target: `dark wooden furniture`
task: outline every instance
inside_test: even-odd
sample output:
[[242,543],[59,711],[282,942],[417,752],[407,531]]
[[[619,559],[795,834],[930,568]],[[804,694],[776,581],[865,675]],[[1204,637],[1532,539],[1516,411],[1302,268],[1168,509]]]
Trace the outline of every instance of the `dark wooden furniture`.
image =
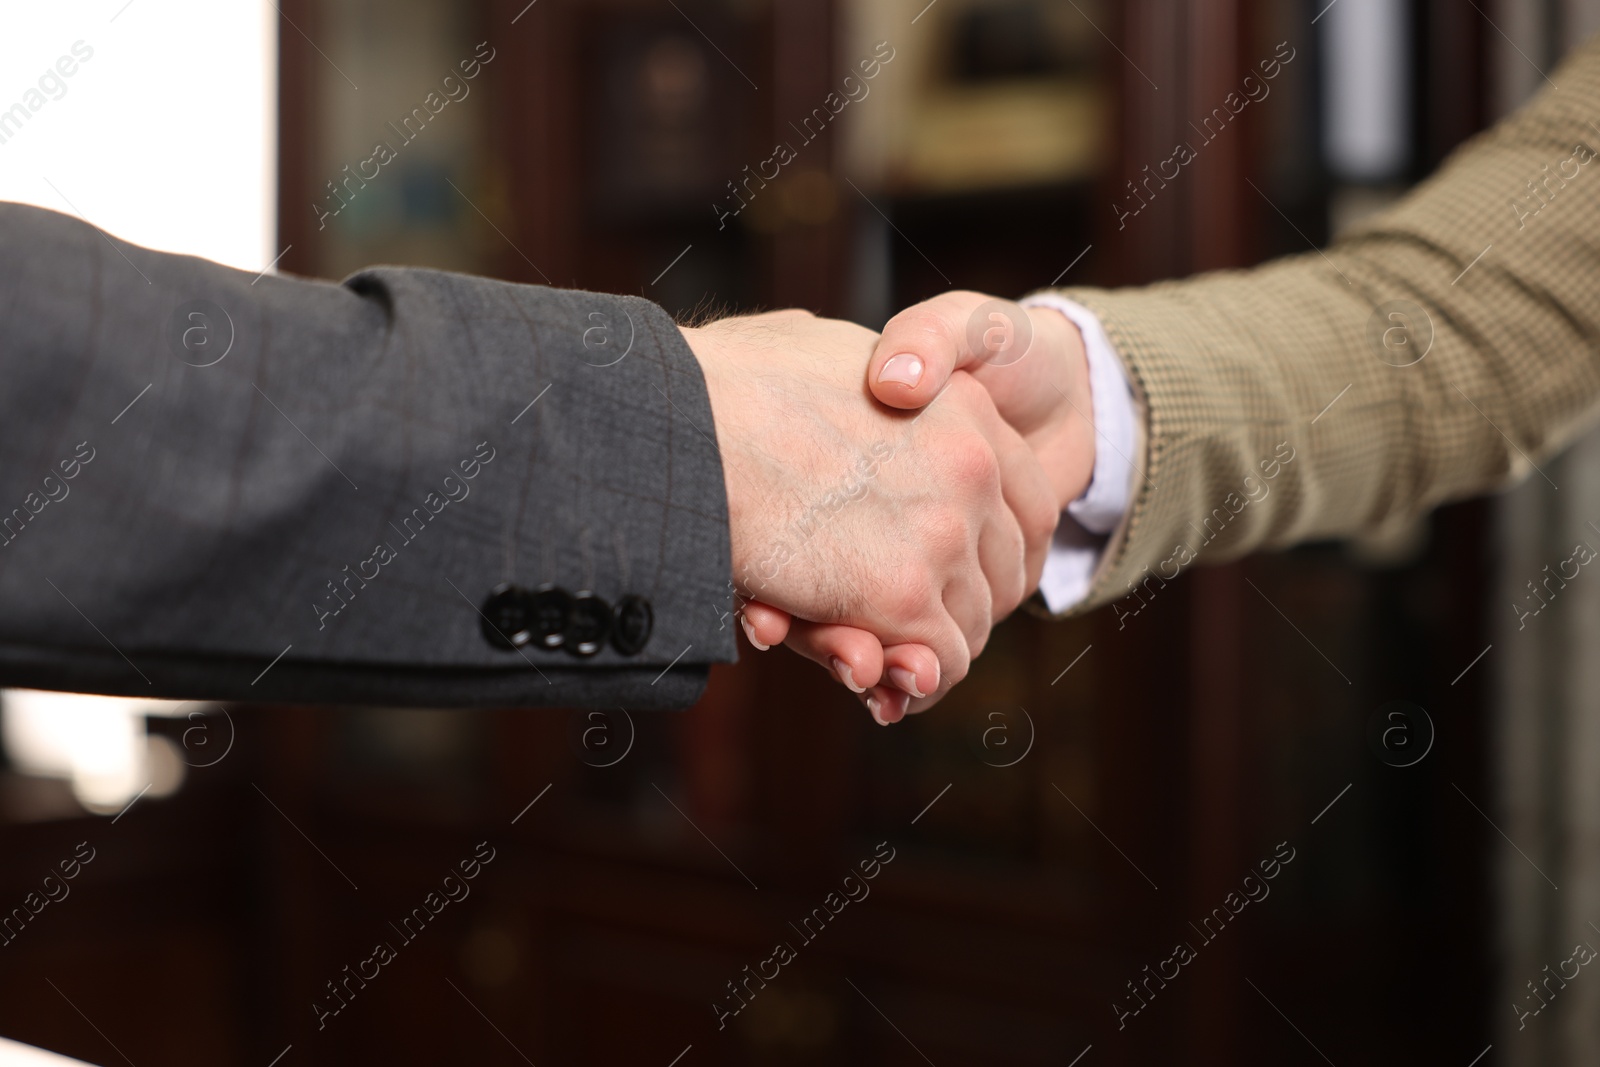
[[[1442,512],[1428,553],[1404,566],[1367,570],[1329,546],[1188,574],[1124,627],[1109,612],[1054,625],[1023,617],[1007,622],[961,692],[918,722],[883,731],[809,666],[776,651],[718,672],[703,702],[680,715],[231,708],[236,750],[169,801],[142,803],[116,824],[88,817],[0,826],[0,904],[21,897],[39,869],[81,839],[102,850],[73,893],[0,954],[0,1032],[106,1063],[834,1063],[1041,1064],[1088,1064],[1314,1062],[1296,1026],[1336,1063],[1407,1064],[1441,1056],[1465,1063],[1488,1039],[1488,829],[1451,791],[1485,792],[1483,675],[1449,680],[1482,647],[1483,510]],[[645,293],[681,313],[705,301],[848,312],[855,241],[874,218],[836,174],[833,144],[819,140],[760,222],[718,230],[707,200],[835,83],[840,10],[822,1],[487,0],[470,14],[499,50],[484,87],[490,224],[481,268],[517,280]],[[954,285],[1015,293],[1050,282],[1082,247],[1093,246],[1066,281],[1123,284],[1248,263],[1325,236],[1326,179],[1316,172],[1314,11],[1255,0],[1140,0],[1094,9],[1112,40],[1093,61],[1115,112],[1104,162],[1095,174],[1032,187],[954,192],[872,190],[896,305]],[[326,167],[316,146],[328,13],[308,0],[283,0],[281,226],[288,270],[335,271],[308,211]],[[1247,115],[1126,231],[1108,205],[1283,36],[1304,49],[1274,101],[1302,116]],[[1447,4],[1418,2],[1419,107],[1428,162],[1477,125],[1479,21]],[[1231,926],[1119,1028],[1135,984],[1285,840],[1297,858]],[[1365,741],[1372,710],[1397,697],[1431,709],[1440,733],[1430,760],[1405,771],[1379,764]],[[482,841],[496,858],[411,941],[394,928]],[[883,841],[896,858],[811,941],[795,928]],[[797,953],[723,1029],[714,1006],[782,941]],[[625,86],[652,70],[691,101],[681,113],[641,114]],[[620,125],[654,163],[609,159],[595,124]],[[398,951],[366,985],[343,985],[382,940]],[[333,982],[349,1006],[317,1024]]]

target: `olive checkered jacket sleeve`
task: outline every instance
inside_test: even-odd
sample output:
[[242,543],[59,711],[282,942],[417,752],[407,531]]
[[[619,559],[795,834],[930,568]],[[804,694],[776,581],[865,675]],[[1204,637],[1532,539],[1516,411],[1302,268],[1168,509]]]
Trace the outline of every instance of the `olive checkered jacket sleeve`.
[[1192,561],[1219,561],[1308,540],[1382,533],[1445,502],[1511,485],[1593,423],[1600,395],[1600,37],[1578,50],[1553,77],[1555,85],[1516,114],[1459,149],[1437,173],[1400,202],[1324,251],[1139,289],[1066,291],[1100,317],[1134,384],[1143,430],[1129,512],[1110,540],[1080,612],[1129,596],[1133,590],[1172,578]]

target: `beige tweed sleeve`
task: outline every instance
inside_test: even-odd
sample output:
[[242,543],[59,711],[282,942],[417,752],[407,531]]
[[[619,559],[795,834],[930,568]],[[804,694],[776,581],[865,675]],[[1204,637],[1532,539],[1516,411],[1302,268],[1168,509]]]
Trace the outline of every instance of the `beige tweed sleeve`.
[[1194,562],[1222,561],[1259,548],[1386,531],[1446,502],[1514,484],[1592,423],[1600,409],[1600,39],[1596,37],[1552,75],[1556,84],[1514,116],[1460,148],[1437,173],[1398,204],[1325,251],[1139,289],[1065,291],[1098,315],[1130,374],[1144,426],[1129,513],[1108,546],[1079,613],[1171,579]]

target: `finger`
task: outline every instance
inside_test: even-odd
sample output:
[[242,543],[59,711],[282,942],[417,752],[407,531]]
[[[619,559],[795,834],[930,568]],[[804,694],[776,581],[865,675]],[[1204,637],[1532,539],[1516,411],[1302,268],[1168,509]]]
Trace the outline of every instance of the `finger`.
[[[862,699],[883,697],[879,705],[880,711],[890,717],[885,726],[899,721],[907,716],[919,714],[931,708],[951,691],[948,687],[925,698],[905,697],[903,702],[891,703],[889,698],[897,698],[903,695],[899,689],[881,685],[870,690]],[[874,718],[878,718],[878,713],[874,713]]]
[[[936,699],[964,679],[968,673],[973,655],[968,637],[958,619],[950,614],[945,604],[937,613],[939,617],[926,633],[919,632],[913,636],[932,650],[940,669],[935,689],[923,691],[929,694],[928,701]],[[971,583],[984,597],[984,611],[987,612],[987,585],[976,575]]]
[[938,660],[931,648],[914,642],[883,647],[884,676],[878,688],[892,687],[914,698],[926,697],[938,691],[940,676]]
[[[931,647],[941,668],[941,688],[946,690],[964,677],[976,650],[988,636],[993,598],[981,553],[983,531],[1002,517],[1011,519],[1002,497],[1000,464],[982,429],[985,416],[998,425],[998,415],[985,389],[964,373],[952,385],[952,399],[918,429],[927,446],[906,450],[917,476],[947,487],[946,505],[926,513],[922,541],[934,558],[931,569],[922,562],[901,561],[896,572],[877,575],[885,619],[895,620],[887,629],[904,643],[917,642]],[[1011,578],[1001,577],[999,556],[990,560],[998,581],[1019,587],[1023,579],[1019,533]]]
[[898,688],[880,685],[870,689],[860,697],[872,717],[878,724],[887,726],[899,721],[907,714],[907,709],[911,698]]
[[[985,527],[979,539],[978,556],[989,591],[987,617],[983,619],[985,641],[988,632],[1020,604],[1026,592],[1026,548],[1021,530],[1014,516],[997,500],[994,513],[986,518]],[[983,645],[979,644],[973,648],[973,656],[977,657]]]
[[[943,603],[947,614],[960,632],[961,646],[968,667],[985,647],[992,624],[993,597],[987,576],[980,570],[976,572],[964,571],[951,579],[946,586],[943,595]],[[959,680],[953,673],[945,679],[946,687]],[[941,663],[946,661],[941,655]]]
[[1022,538],[1024,553],[1023,582],[1020,595],[1012,602],[997,597],[997,621],[1007,615],[1038,586],[1056,527],[1060,520],[1056,494],[1046,472],[1023,438],[997,416],[989,430],[1001,471],[1001,490],[1006,508],[1015,519]]
[[[954,372],[1015,340],[1016,326],[1028,320],[1020,307],[974,291],[950,291],[900,312],[886,324],[868,367],[868,384],[875,398],[891,407],[912,409],[924,407],[939,393]],[[998,304],[990,321],[975,321],[974,314],[990,302]],[[974,352],[973,335],[986,347]]]
[[[982,648],[994,623],[1013,609],[1024,595],[1027,576],[1026,544],[1019,521],[1004,500],[1002,452],[1007,452],[1013,465],[1024,461],[1013,453],[1026,447],[1000,418],[986,390],[963,372],[951,381],[946,409],[929,428],[936,433],[950,413],[971,413],[963,441],[942,450],[947,473],[966,493],[962,506],[972,519],[965,557],[944,588],[944,605],[966,635],[970,654],[975,657]],[[974,580],[981,578],[982,590],[975,587]]]
[[758,650],[765,651],[774,645],[784,643],[790,629],[792,618],[788,613],[758,601],[746,601],[740,613],[741,624],[748,640]]
[[[879,688],[894,688],[912,697],[922,698],[937,690],[940,674],[938,661],[932,649],[918,643],[903,643],[881,649],[882,665]],[[849,666],[852,681],[859,682],[872,655],[856,645],[862,632],[843,626],[813,626],[800,621],[792,647],[806,657],[839,673],[833,662],[837,658]],[[794,625],[793,616],[758,601],[749,601],[741,619],[747,636],[758,649],[764,650],[772,644],[784,643]]]
[[868,688],[878,685],[883,675],[883,650],[879,639],[866,631],[845,625],[813,623],[795,619],[785,643],[792,650],[830,671],[838,681],[855,693],[864,694]]
[[958,372],[949,385],[949,404],[970,411],[992,453],[996,475],[993,484],[979,485],[979,490],[993,497],[983,512],[985,518],[979,544],[981,566],[991,585],[993,624],[1008,616],[1037,585],[1048,554],[1051,537],[1059,520],[1056,493],[1045,470],[1023,437],[1001,417],[986,389],[967,373]]

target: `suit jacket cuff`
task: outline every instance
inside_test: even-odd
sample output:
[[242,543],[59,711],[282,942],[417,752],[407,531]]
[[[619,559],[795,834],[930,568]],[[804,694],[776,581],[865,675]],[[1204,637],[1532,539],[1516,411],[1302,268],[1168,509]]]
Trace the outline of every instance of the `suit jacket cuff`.
[[[10,377],[0,404],[0,455],[26,458],[2,473],[10,523],[0,541],[0,677],[6,684],[184,698],[465,705],[682,705],[697,697],[711,663],[734,659],[727,508],[713,422],[701,370],[677,328],[660,308],[638,298],[548,289],[430,270],[378,267],[337,284],[248,273],[112,241],[75,218],[16,205],[0,205],[0,286],[12,307],[0,367]],[[497,585],[589,591],[612,606],[633,595],[652,605],[653,629],[641,650],[606,641],[589,657],[532,645],[510,652],[486,640],[482,608]],[[195,329],[211,347],[190,349]]]

